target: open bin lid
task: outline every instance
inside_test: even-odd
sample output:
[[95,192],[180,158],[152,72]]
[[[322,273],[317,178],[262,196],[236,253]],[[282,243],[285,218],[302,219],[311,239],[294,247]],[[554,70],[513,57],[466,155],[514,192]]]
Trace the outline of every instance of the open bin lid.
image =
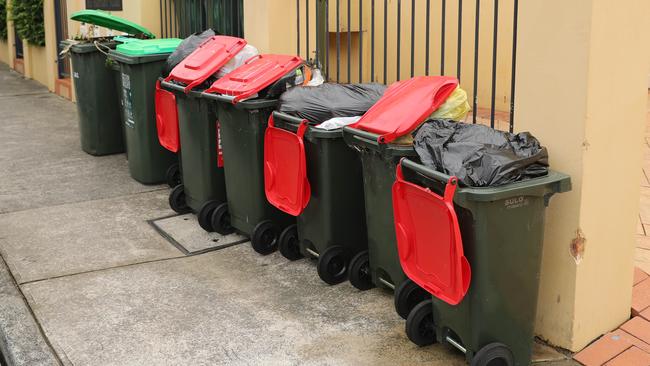
[[187,57],[176,66],[165,80],[180,82],[186,85],[185,90],[186,93],[202,83],[222,67],[240,51],[242,50],[247,43],[244,39],[227,36],[213,36],[205,41]]
[[296,133],[291,132],[275,126],[273,113],[271,115],[265,132],[264,145],[264,174],[265,192],[267,199],[273,206],[286,213],[295,216],[300,215],[309,202],[311,194],[311,188],[307,177],[305,148],[303,138],[308,125],[306,120],[301,121]]
[[458,86],[458,80],[452,77],[436,76],[421,76],[393,83],[385,92],[383,96],[363,115],[361,119],[350,127],[373,133],[378,134],[380,143],[388,143],[414,130],[425,119],[441,106]]
[[397,178],[392,188],[394,219],[400,262],[405,273],[409,278],[436,297],[451,305],[456,305],[464,298],[469,287],[471,275],[471,268],[464,254],[462,239],[453,201],[458,182],[457,178],[452,177],[447,181],[444,196],[440,196],[428,189],[405,180],[402,171],[402,162],[397,166]]
[[125,43],[117,44],[116,51],[120,53],[131,56],[142,56],[172,53],[182,41],[181,39],[173,38],[168,38],[164,39],[149,39],[145,40],[135,39],[131,39]]
[[156,84],[155,103],[156,124],[158,139],[161,145],[168,150],[175,153],[180,149],[179,129],[178,114],[176,104],[176,98],[174,93],[161,88],[159,80]]
[[103,11],[97,10],[81,10],[71,15],[70,19],[103,27],[134,35],[142,34],[149,38],[155,38],[154,34],[144,27],[135,23],[120,17],[115,16]]
[[204,92],[210,93],[216,93],[229,96],[233,96],[233,104],[253,96],[257,93],[275,82],[285,75],[299,67],[304,62],[300,57],[287,55],[264,54],[253,57],[245,62],[243,65],[213,83],[211,87]]

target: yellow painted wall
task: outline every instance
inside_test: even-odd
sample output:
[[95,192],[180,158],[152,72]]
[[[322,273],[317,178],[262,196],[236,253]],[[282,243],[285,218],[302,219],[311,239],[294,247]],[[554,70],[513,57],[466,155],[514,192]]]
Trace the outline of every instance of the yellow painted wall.
[[33,45],[24,42],[25,76],[33,79],[46,86],[50,84],[50,73],[48,69],[52,68],[46,56],[46,48]]
[[[642,46],[650,44],[647,28],[650,3],[646,0],[631,0],[623,6],[616,2],[593,0],[547,0],[521,2],[520,39],[516,130],[529,130],[549,148],[551,167],[572,175],[573,191],[552,199],[548,212],[537,326],[538,334],[553,343],[576,351],[600,335],[615,328],[630,317],[630,308],[636,224],[638,217],[639,179],[647,100],[648,47]],[[583,248],[584,252],[578,256],[572,255],[571,249]]]
[[6,41],[2,40],[1,42],[0,40],[0,62],[2,62],[6,64],[9,64],[9,57],[8,44]]

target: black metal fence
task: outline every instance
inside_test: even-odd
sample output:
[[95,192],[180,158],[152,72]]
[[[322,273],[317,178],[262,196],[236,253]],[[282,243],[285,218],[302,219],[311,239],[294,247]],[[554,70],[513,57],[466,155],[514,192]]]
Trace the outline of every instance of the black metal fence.
[[238,36],[243,36],[243,7],[242,0],[160,0],[160,11],[161,33],[162,37],[177,37],[184,38],[194,33],[211,28],[220,34]]
[[[479,109],[489,113],[489,124],[494,128],[497,112],[497,96],[500,105],[509,130],[514,130],[518,12],[519,0],[296,0],[296,11],[297,53],[303,57],[315,61],[329,80],[339,82],[365,82],[369,81],[387,83],[410,76],[435,74],[456,76],[467,90],[471,98],[473,124],[479,119]],[[500,55],[499,51],[506,49],[511,55]]]

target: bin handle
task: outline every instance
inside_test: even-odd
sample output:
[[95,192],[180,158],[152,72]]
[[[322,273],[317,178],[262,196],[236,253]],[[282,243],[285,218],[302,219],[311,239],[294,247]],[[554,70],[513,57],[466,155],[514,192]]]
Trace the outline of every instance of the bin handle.
[[[305,134],[308,127],[308,121],[305,119],[300,120],[297,118],[290,116],[292,119],[299,120],[299,125],[296,134],[300,139],[301,140],[303,139]],[[268,127],[275,127],[274,118],[275,113],[276,115],[276,111],[269,116],[268,123]]]
[[161,80],[163,81],[159,81],[162,86],[162,87],[180,92],[184,92],[184,87],[173,83],[166,80]]
[[257,59],[261,58],[263,56],[259,54],[252,56],[247,59],[244,63],[246,65],[250,64],[252,62]]
[[398,182],[406,182],[403,175],[403,166],[408,168],[416,172],[446,184],[443,198],[446,203],[453,203],[453,199],[458,185],[458,179],[454,176],[448,176],[423,166],[415,163],[408,159],[402,158],[396,169],[396,178]]

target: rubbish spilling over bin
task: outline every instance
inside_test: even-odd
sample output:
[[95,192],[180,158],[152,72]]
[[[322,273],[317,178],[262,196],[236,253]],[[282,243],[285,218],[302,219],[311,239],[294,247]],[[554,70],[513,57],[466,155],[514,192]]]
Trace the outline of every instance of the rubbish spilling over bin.
[[[124,152],[125,148],[119,94],[119,79],[115,70],[107,64],[107,58],[104,49],[114,49],[118,44],[132,40],[125,37],[101,37],[82,40],[67,40],[62,42],[62,47],[70,52],[73,71],[72,75],[77,102],[80,136],[82,150],[92,155],[98,156]],[[145,28],[129,21],[98,10],[83,10],[72,14],[71,19],[77,21],[104,27],[123,32],[142,38],[154,38],[153,34]]]
[[213,36],[205,41],[188,56],[180,62],[160,84],[161,88],[158,93],[168,93],[169,102],[159,101],[157,107],[161,112],[158,117],[159,129],[159,139],[166,139],[165,132],[169,130],[171,135],[175,131],[177,144],[169,144],[177,150],[182,146],[180,161],[183,183],[175,187],[170,194],[169,200],[170,206],[174,211],[181,213],[191,211],[197,214],[199,224],[206,231],[216,231],[222,234],[229,234],[233,229],[228,224],[216,228],[212,226],[211,219],[213,212],[227,210],[226,190],[224,176],[224,163],[220,142],[220,124],[218,120],[216,107],[212,102],[201,97],[202,91],[206,89],[206,81],[212,77],[225,65],[246,47],[246,40],[228,36]]
[[423,345],[439,342],[448,343],[465,353],[468,361],[473,365],[529,365],[531,360],[544,229],[544,213],[552,194],[566,192],[571,189],[570,177],[553,171],[543,176],[493,187],[465,187],[459,180],[406,158],[397,168],[397,180],[393,187],[394,212],[400,258],[404,270],[411,279],[433,295],[433,299],[420,303],[409,314],[406,325],[407,336],[416,344]]
[[270,116],[278,101],[277,97],[289,86],[301,84],[305,81],[307,68],[303,60],[295,56],[264,54],[248,60],[245,64],[217,81],[203,93],[203,97],[217,101],[218,112],[221,128],[221,137],[225,167],[225,177],[228,203],[226,212],[214,212],[212,219],[213,227],[218,228],[226,223],[241,232],[251,236],[251,242],[254,250],[261,254],[269,254],[277,249],[279,232],[295,223],[295,218],[270,205],[266,199],[264,187],[264,134]]
[[[279,209],[297,218],[296,223],[283,231],[279,239],[280,252],[288,259],[293,260],[306,256],[318,258],[317,270],[320,278],[328,284],[336,284],[346,280],[348,267],[351,258],[367,249],[367,235],[365,219],[361,164],[358,155],[343,142],[341,129],[326,130],[319,127],[319,123],[331,116],[361,116],[382,96],[385,87],[377,84],[355,85],[324,84],[316,87],[295,87],[283,94],[277,111],[270,117],[264,143],[265,192],[269,202]],[[294,115],[308,115],[319,120],[313,122]]]
[[130,42],[118,45],[114,50],[109,50],[109,60],[117,63],[120,67],[121,90],[120,94],[126,144],[128,153],[128,163],[131,176],[136,180],[144,184],[156,184],[166,181],[166,174],[170,166],[174,164],[176,159],[175,155],[161,146],[157,138],[155,104],[156,81],[161,74],[165,61],[170,53],[174,51],[182,40],[171,38],[166,39],[134,40]]
[[430,295],[407,277],[402,270],[398,254],[394,227],[391,187],[396,178],[395,169],[400,159],[404,157],[415,157],[416,153],[412,145],[402,145],[395,143],[397,139],[410,133],[443,103],[458,86],[458,82],[455,78],[445,77],[416,77],[411,79],[394,83],[386,91],[381,99],[356,123],[343,128],[343,135],[346,142],[358,151],[362,162],[364,187],[366,220],[368,232],[368,252],[361,253],[350,262],[349,278],[352,285],[360,289],[366,289],[374,285],[395,290],[395,311],[405,319],[413,307]]

